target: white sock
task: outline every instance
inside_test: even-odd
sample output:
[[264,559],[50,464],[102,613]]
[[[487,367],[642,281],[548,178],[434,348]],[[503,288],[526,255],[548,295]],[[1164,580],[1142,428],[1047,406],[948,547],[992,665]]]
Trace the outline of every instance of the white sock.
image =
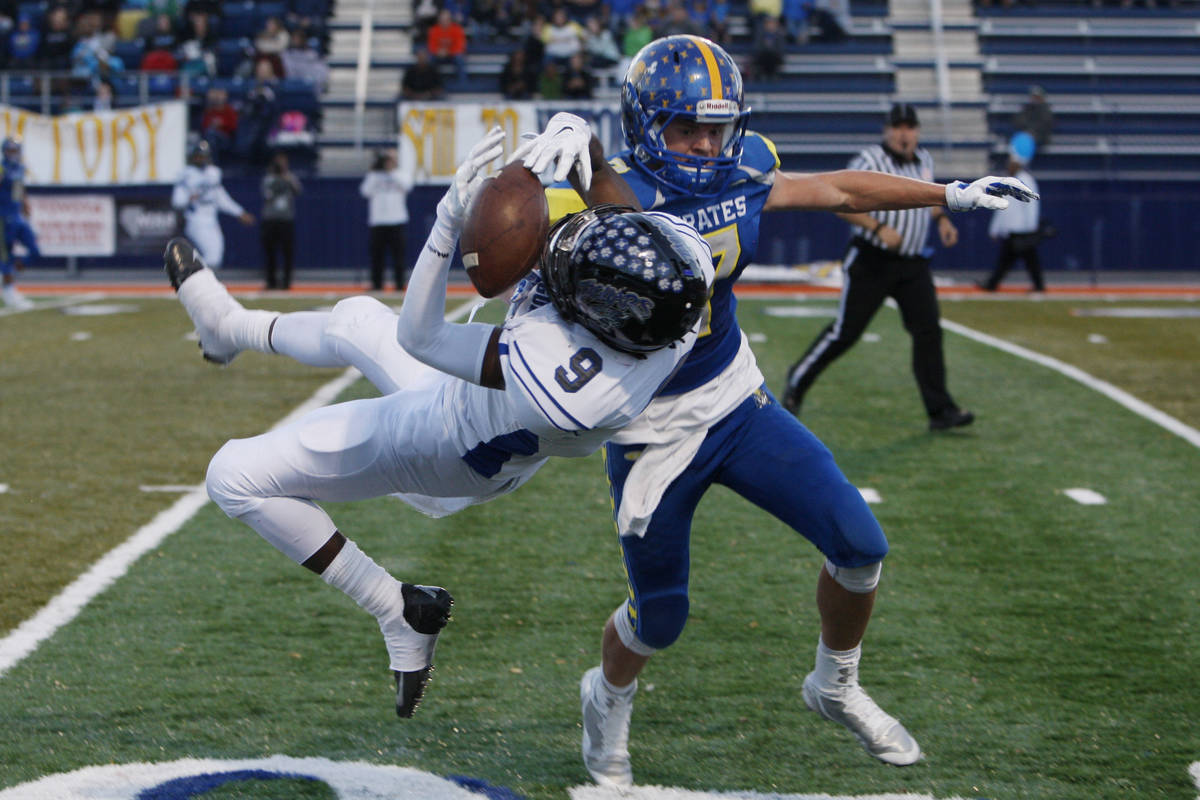
[[623,698],[631,696],[637,690],[637,680],[635,679],[628,685],[621,687],[617,687],[608,680],[601,670],[601,679],[600,684],[603,689],[612,695]]
[[279,316],[270,335],[270,345],[274,352],[287,356],[305,365],[320,367],[348,366],[337,354],[325,334],[325,330],[331,316],[331,312],[293,312]]
[[241,308],[222,320],[223,332],[239,350],[252,350],[264,353],[275,353],[269,339],[272,322],[282,315],[278,312],[263,310],[249,310]]
[[389,653],[391,670],[412,671],[429,666],[433,650],[428,644],[437,636],[419,634],[411,628],[403,616],[404,603],[401,591],[401,583],[359,549],[353,541],[347,540],[341,550],[321,575],[325,582],[341,590],[377,619]]
[[270,348],[269,334],[271,322],[280,315],[276,312],[246,309],[230,295],[227,289],[210,269],[203,269],[189,276],[181,285],[177,293],[180,301],[196,326],[220,337],[239,350],[253,350],[266,353],[275,352]]
[[832,650],[826,646],[822,639],[818,641],[814,672],[815,680],[822,691],[836,693],[856,685],[858,681],[858,666],[861,654],[861,645],[846,651]]

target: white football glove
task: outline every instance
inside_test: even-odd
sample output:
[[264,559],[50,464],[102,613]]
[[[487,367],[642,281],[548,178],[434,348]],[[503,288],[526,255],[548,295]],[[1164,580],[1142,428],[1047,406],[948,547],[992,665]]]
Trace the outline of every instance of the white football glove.
[[508,163],[519,161],[537,176],[544,187],[565,180],[573,166],[578,162],[580,182],[585,190],[589,188],[592,175],[589,147],[592,133],[587,121],[571,113],[561,112],[553,116],[542,133],[524,143],[513,154]]
[[976,209],[1002,210],[1008,207],[1010,197],[1025,203],[1040,196],[1016,178],[1010,177],[988,176],[969,183],[965,181],[956,181],[946,185],[945,195],[948,209],[955,212]]
[[472,198],[486,177],[483,173],[484,168],[492,161],[502,154],[505,134],[501,127],[495,126],[470,151],[466,159],[458,168],[451,186],[438,205],[438,217],[445,215],[446,221],[457,226],[461,225]]

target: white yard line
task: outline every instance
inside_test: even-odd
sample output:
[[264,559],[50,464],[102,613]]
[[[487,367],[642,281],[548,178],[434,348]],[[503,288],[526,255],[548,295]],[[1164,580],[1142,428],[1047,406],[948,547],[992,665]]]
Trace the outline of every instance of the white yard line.
[[106,297],[106,293],[94,292],[81,295],[77,295],[54,301],[37,301],[33,307],[20,309],[0,305],[0,317],[22,313],[28,313],[36,311],[58,309],[95,301]]
[[1138,415],[1180,437],[1194,446],[1200,447],[1200,431],[1165,413],[1109,383],[1095,377],[1072,365],[943,318],[941,327],[976,341],[996,348],[1021,358],[1044,366],[1078,382],[1089,388],[1106,396]]
[[[169,536],[181,527],[209,501],[204,487],[195,487],[124,542],[111,550],[53,598],[38,612],[0,640],[0,678],[36,649],[39,645],[77,616],[87,604],[127,572],[140,557],[156,548]],[[331,402],[361,376],[356,369],[350,368],[334,380],[322,386],[307,400],[274,426],[279,427]],[[471,312],[473,303],[463,303],[446,316],[451,320],[456,320]]]

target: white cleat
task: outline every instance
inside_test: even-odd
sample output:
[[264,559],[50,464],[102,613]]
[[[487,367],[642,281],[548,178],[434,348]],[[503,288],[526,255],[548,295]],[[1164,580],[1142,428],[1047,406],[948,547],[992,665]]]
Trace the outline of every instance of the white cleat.
[[230,363],[241,350],[231,342],[230,329],[234,312],[245,309],[235,300],[216,276],[205,264],[196,248],[184,238],[176,237],[169,242],[164,253],[164,269],[182,304],[194,323],[204,358],[211,362],[224,365]]
[[34,303],[27,298],[11,285],[4,288],[2,295],[5,305],[18,311],[22,311],[29,310],[34,308]]
[[883,762],[898,766],[912,765],[922,757],[919,745],[899,721],[882,710],[858,684],[840,688],[836,694],[820,691],[811,672],[804,680],[801,694],[808,708],[828,720],[839,723],[851,731],[870,754]]
[[628,788],[634,785],[628,750],[628,739],[636,681],[628,696],[613,695],[604,685],[602,667],[594,667],[586,672],[581,680],[580,691],[583,723],[582,752],[584,763],[593,780],[599,785],[620,788]]

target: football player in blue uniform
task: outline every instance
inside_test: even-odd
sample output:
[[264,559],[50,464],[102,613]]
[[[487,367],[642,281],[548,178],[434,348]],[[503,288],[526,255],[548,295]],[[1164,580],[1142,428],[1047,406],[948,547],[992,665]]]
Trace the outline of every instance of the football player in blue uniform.
[[22,159],[22,147],[19,139],[11,137],[5,139],[0,147],[0,273],[2,284],[0,295],[8,306],[19,309],[29,309],[34,305],[15,288],[15,272],[21,267],[13,254],[13,245],[19,243],[25,247],[31,258],[38,258],[40,254],[35,234],[27,219],[28,209],[25,194],[25,169]]
[[[771,141],[746,129],[749,116],[738,66],[719,45],[698,36],[678,35],[650,42],[630,63],[622,88],[622,124],[627,148],[609,161],[646,208],[670,212],[692,223],[710,243],[717,275],[699,340],[679,371],[637,421],[616,433],[606,446],[606,464],[628,579],[628,597],[605,623],[601,665],[586,672],[581,683],[584,763],[594,779],[603,785],[630,786],[633,780],[627,744],[637,676],[654,653],[672,644],[681,635],[688,613],[689,541],[692,517],[703,494],[715,483],[723,484],[780,519],[811,541],[827,558],[817,578],[817,603],[821,621],[815,666],[802,683],[803,703],[821,716],[846,726],[873,757],[892,765],[909,765],[920,759],[920,746],[899,721],[882,710],[858,684],[860,645],[870,618],[888,541],[857,489],[844,477],[827,448],[770,394],[737,319],[733,285],[755,253],[762,211],[802,209],[844,212],[939,206],[955,211],[1006,207],[1010,197],[1023,200],[1033,195],[1015,179],[993,177],[944,185],[897,176],[848,170],[819,174],[785,173]],[[552,215],[570,210],[571,193],[551,188]],[[597,142],[580,164],[595,172],[604,162]],[[587,204],[611,200],[593,186],[582,194]]]

